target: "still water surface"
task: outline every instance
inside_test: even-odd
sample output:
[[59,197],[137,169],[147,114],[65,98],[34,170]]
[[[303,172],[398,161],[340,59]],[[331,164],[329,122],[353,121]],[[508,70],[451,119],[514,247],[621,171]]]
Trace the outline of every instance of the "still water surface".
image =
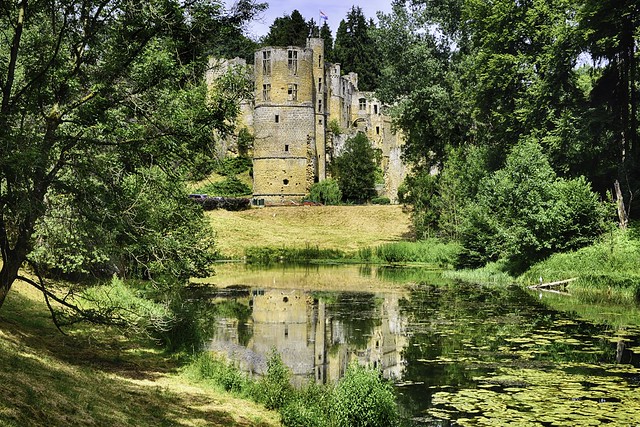
[[485,287],[443,280],[436,271],[353,266],[326,266],[255,268],[242,265],[228,265],[219,267],[213,281],[219,287],[218,302],[233,308],[219,320],[218,329],[210,344],[212,350],[225,352],[247,371],[258,375],[266,372],[266,361],[273,348],[277,349],[299,383],[312,379],[323,384],[339,380],[350,362],[356,360],[378,368],[396,384],[398,400],[404,414],[422,426],[491,425],[613,425],[640,426],[640,314],[637,308],[604,307],[572,301],[570,297],[530,292],[517,287]]

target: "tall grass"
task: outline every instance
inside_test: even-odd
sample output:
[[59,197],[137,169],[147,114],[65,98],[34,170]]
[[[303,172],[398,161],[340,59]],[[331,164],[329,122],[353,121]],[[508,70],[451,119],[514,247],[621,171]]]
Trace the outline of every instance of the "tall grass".
[[514,283],[515,279],[508,274],[503,264],[498,262],[490,263],[481,268],[471,270],[467,269],[459,270],[448,270],[443,272],[443,277],[448,279],[459,280],[470,283],[482,285],[506,285]]
[[308,245],[304,248],[282,247],[249,247],[245,249],[245,256],[246,262],[254,264],[271,264],[281,262],[306,262],[318,260],[340,260],[349,257],[345,252],[337,249],[322,249],[317,246]]
[[635,228],[629,231],[613,230],[594,244],[576,251],[567,253],[555,254],[543,261],[534,265],[517,280],[525,284],[537,283],[541,276],[544,282],[549,282],[571,278],[579,278],[570,285],[571,292],[593,301],[614,300],[622,302],[640,301],[640,241],[637,237],[637,224]]
[[[380,245],[375,250],[375,256],[372,256],[372,261],[377,260],[386,263],[420,263],[431,264],[445,268],[453,265],[461,247],[455,243],[445,243],[437,239],[431,238],[415,242],[397,242]],[[362,254],[366,253],[361,251]]]
[[298,389],[292,387],[290,381],[290,372],[278,354],[274,349],[267,363],[268,368],[265,376],[257,379],[249,377],[229,362],[209,353],[200,353],[185,370],[185,374],[192,380],[236,393],[242,397],[249,398],[279,412],[284,427],[345,427],[354,425],[371,426],[391,426],[398,425],[399,417],[391,385],[380,377],[380,371],[352,364],[336,386],[324,386],[310,383]]

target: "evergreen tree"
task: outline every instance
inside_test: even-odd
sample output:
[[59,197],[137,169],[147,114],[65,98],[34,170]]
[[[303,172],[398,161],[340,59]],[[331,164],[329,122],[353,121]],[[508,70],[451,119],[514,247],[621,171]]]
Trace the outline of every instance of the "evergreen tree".
[[354,72],[358,74],[358,89],[366,91],[372,91],[377,88],[380,72],[379,55],[373,39],[370,33],[375,27],[371,21],[368,23],[360,7],[353,6],[347,16],[346,20],[341,20],[336,36],[333,55],[334,61],[341,64],[343,73]]
[[290,15],[285,15],[275,19],[274,23],[270,26],[269,32],[262,41],[262,45],[267,46],[297,46],[302,47],[306,46],[306,41],[309,34],[309,28],[308,24],[298,10],[294,10]]
[[331,62],[336,62],[334,56],[334,41],[332,33],[330,28],[326,21],[325,21],[320,29],[320,36],[324,41],[325,53],[325,57],[326,61]]

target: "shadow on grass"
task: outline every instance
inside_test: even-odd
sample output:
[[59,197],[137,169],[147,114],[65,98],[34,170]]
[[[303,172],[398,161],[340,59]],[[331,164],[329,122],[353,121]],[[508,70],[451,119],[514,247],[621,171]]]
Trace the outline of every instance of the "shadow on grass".
[[197,426],[231,426],[244,427],[259,425],[267,426],[220,409],[209,395],[195,389],[168,387],[152,381],[178,370],[178,362],[146,347],[143,343],[126,339],[113,329],[82,326],[73,328],[68,336],[61,335],[52,324],[45,307],[32,300],[12,291],[0,312],[0,417],[0,425],[7,426]]

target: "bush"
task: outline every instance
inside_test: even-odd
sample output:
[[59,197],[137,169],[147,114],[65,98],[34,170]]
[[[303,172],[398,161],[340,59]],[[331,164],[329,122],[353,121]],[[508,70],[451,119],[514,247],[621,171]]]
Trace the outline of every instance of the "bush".
[[382,379],[378,371],[370,368],[364,367],[356,363],[352,363],[334,391],[332,403],[333,415],[332,420],[335,427],[367,426],[372,427],[386,427],[397,426],[399,422],[399,416],[392,387],[390,383]]
[[318,385],[313,382],[297,392],[295,398],[280,410],[283,424],[288,427],[329,427],[330,418],[328,415],[331,410],[331,389],[325,386]]
[[391,202],[389,198],[387,197],[374,197],[373,199],[372,197],[371,203],[377,205],[389,205]]
[[339,204],[342,197],[342,194],[337,182],[332,179],[326,179],[311,186],[309,198],[311,201],[328,205],[335,205]]
[[252,193],[252,189],[244,183],[234,176],[230,176],[218,182],[208,184],[197,189],[194,193],[203,193],[212,196],[235,197],[239,197],[253,194]]
[[461,239],[464,248],[459,259],[459,267],[477,267],[502,257],[508,261],[510,273],[519,273],[534,263],[556,252],[576,249],[594,241],[605,228],[606,208],[592,191],[584,178],[565,180],[557,178],[539,144],[532,141],[524,141],[515,146],[508,156],[504,167],[482,181],[476,200],[476,205],[471,204],[467,206],[461,230]]
[[257,400],[265,405],[266,409],[272,409],[279,410],[289,403],[293,395],[294,390],[290,382],[291,373],[275,349],[273,349],[270,357],[267,362],[267,374],[257,383],[255,391]]
[[244,172],[249,170],[252,165],[252,161],[250,157],[239,156],[237,157],[226,157],[221,161],[217,163],[214,169],[215,172],[221,175],[228,176],[233,176]]
[[236,393],[244,393],[249,387],[250,381],[247,376],[232,364],[207,352],[203,352],[198,354],[188,367],[188,374],[195,379],[210,382],[222,388],[226,391]]

